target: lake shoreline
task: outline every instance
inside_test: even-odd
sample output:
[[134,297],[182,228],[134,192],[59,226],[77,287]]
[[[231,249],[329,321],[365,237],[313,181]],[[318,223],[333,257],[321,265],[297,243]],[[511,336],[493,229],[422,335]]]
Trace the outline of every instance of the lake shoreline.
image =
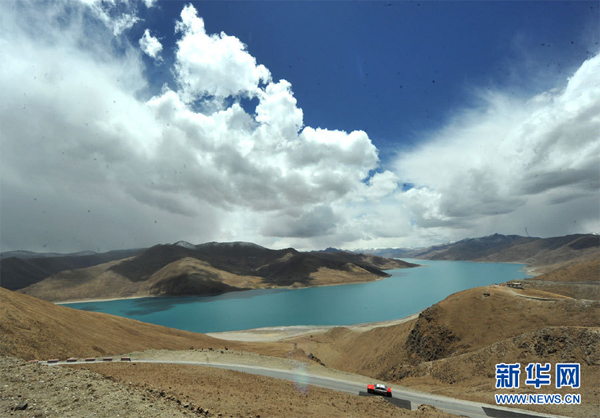
[[[62,305],[84,303],[105,302],[127,300],[147,298],[174,297],[200,297],[219,296],[230,292],[218,293],[220,294],[210,295],[140,295],[124,297],[98,298],[58,301],[51,301],[51,303]],[[327,283],[304,286],[293,285],[285,286],[278,286],[259,288],[255,288],[240,289],[239,291],[274,289],[291,290],[307,289],[311,288],[335,286],[350,285],[375,282],[391,278],[394,275],[388,274],[388,276],[382,276],[372,280],[364,281],[350,281],[346,283]],[[411,260],[428,261],[458,261],[487,264],[518,264],[523,265],[521,271],[532,277],[522,279],[525,280],[535,277],[541,273],[534,271],[540,267],[531,267],[520,262],[501,262],[458,260],[432,260],[407,258]],[[405,270],[403,269],[389,269],[382,271],[386,272],[392,270]],[[416,267],[424,267],[424,264],[417,264]]]
[[[526,280],[543,274],[546,272],[540,271],[546,266],[532,266],[528,264],[521,261],[501,261],[503,262],[495,261],[469,260],[441,260],[423,259],[419,259],[407,257],[408,258],[397,258],[404,261],[406,260],[429,261],[458,261],[474,263],[489,264],[517,264],[523,266],[521,271],[530,276],[533,276],[522,280]],[[411,261],[406,261],[413,264],[415,264]]]
[[110,298],[111,302],[104,304],[109,298],[81,300],[77,306],[73,300],[63,306],[84,310],[91,310],[207,335],[226,340],[249,341],[278,341],[318,333],[325,333],[337,327],[347,328],[358,332],[380,327],[396,325],[416,318],[421,311],[459,291],[514,280],[524,280],[528,275],[521,270],[524,266],[519,263],[489,263],[453,261],[424,260],[422,269],[396,269],[389,271],[394,276],[366,283],[347,285],[257,289],[252,292],[232,292],[216,297],[201,297],[191,296],[179,297],[151,295],[152,299],[140,294],[118,298]]
[[[82,303],[106,302],[113,301],[128,300],[145,298],[162,297],[159,295],[142,295],[138,296],[123,297],[109,298],[104,298],[84,299],[76,300],[60,301],[56,301],[50,302],[59,305],[64,305]],[[165,295],[166,298],[171,296]]]
[[[162,295],[140,295],[124,297],[99,298],[83,299],[60,301],[51,301],[51,303],[62,305],[82,303],[107,302],[112,301],[129,300],[145,298],[176,297],[203,297],[220,296],[228,293],[249,291],[254,290],[297,290],[321,287],[338,286],[359,284],[375,282],[391,278],[393,275],[386,273],[386,276],[380,276],[371,280],[352,280],[342,283],[323,283],[312,285],[302,285],[274,286],[251,288],[242,288],[228,292],[205,295],[170,295],[166,294]],[[403,269],[388,269],[383,272],[394,270],[405,270]],[[417,265],[417,267],[421,267],[421,265]]]
[[[275,342],[309,335],[325,333],[335,328],[346,328],[358,332],[365,332],[376,328],[385,327],[401,324],[416,319],[422,311],[415,313],[402,318],[390,320],[362,323],[347,325],[297,325],[287,326],[265,327],[241,330],[206,333],[201,334],[227,341],[254,342]],[[96,299],[61,302],[51,302],[56,304],[65,305],[79,303],[108,302],[108,301],[127,300],[146,298],[156,298],[164,296],[149,295],[147,296],[135,296],[122,298]]]
[[229,341],[252,342],[271,342],[282,341],[303,336],[317,334],[323,334],[335,328],[345,328],[357,332],[365,332],[376,328],[387,327],[400,324],[416,319],[422,311],[399,319],[347,325],[332,325],[324,326],[314,325],[286,326],[255,328],[246,330],[206,333],[205,335],[216,338]]

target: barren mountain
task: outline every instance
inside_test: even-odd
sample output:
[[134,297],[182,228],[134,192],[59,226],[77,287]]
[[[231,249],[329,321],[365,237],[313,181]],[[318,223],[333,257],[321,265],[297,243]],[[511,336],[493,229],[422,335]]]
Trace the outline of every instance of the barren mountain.
[[233,243],[209,243],[196,246],[187,245],[157,245],[136,256],[82,269],[63,271],[19,291],[45,300],[56,301],[155,295],[212,295],[233,291],[291,285],[295,287],[353,283],[370,281],[390,276],[380,269],[407,268],[416,265],[370,255],[354,254],[345,252],[329,253],[302,253],[293,249],[271,250],[254,244],[237,242]]

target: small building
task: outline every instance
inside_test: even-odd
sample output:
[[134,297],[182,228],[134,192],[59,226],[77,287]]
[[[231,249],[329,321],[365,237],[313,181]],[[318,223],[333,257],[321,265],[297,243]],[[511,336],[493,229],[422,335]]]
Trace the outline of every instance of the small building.
[[518,282],[511,282],[507,283],[507,286],[511,288],[523,289],[523,287],[522,283]]

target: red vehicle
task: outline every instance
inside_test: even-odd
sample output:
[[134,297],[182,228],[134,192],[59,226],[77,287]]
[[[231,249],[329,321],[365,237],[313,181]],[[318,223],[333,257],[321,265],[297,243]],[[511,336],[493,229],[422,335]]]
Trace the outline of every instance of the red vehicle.
[[378,394],[383,396],[392,397],[392,393],[391,388],[388,387],[382,384],[370,384],[368,385],[367,386],[367,392],[373,394]]

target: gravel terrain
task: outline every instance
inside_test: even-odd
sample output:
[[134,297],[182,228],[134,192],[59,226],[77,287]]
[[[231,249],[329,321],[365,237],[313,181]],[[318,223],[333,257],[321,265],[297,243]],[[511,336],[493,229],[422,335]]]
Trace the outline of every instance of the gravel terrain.
[[[10,357],[0,357],[0,416],[45,417],[173,417],[185,416],[208,417],[389,417],[421,417],[448,418],[454,416],[423,405],[416,412],[398,408],[381,397],[361,397],[314,387],[307,387],[300,382],[289,382],[232,371],[199,366],[131,363],[106,363],[71,366],[50,366],[30,363]],[[212,358],[245,358],[244,353],[229,353]],[[186,357],[173,351],[173,358],[180,359]],[[264,364],[259,358],[256,364]]]
[[76,370],[64,367],[33,364],[14,358],[0,356],[0,416],[47,417],[173,417],[189,415],[185,408],[170,400],[149,396],[146,392],[124,382],[119,382],[82,368]]
[[233,371],[200,366],[164,364],[120,363],[109,364],[102,363],[76,367],[86,367],[121,382],[130,382],[149,392],[179,403],[191,405],[197,409],[198,405],[211,416],[244,417],[421,417],[454,417],[432,407],[424,406],[416,411],[398,408],[382,397],[375,396],[363,397],[306,385],[301,381],[291,382]]

